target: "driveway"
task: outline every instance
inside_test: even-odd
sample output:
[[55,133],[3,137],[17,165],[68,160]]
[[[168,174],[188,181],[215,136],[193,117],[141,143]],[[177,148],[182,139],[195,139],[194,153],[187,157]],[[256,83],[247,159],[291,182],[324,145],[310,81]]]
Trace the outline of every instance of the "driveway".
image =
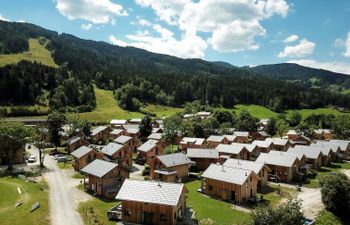
[[321,193],[321,189],[319,188],[310,188],[302,187],[301,190],[298,195],[298,198],[302,200],[302,207],[304,211],[304,213],[306,217],[315,219],[320,211],[324,208],[322,201]]
[[49,198],[50,202],[50,207],[51,225],[60,225],[64,224],[71,225],[83,225],[82,219],[76,209],[78,202],[88,200],[92,198],[91,196],[85,193],[80,191],[76,187],[80,182],[80,180],[71,178],[73,171],[71,170],[62,170],[57,167],[56,162],[52,156],[46,156],[44,163],[49,172],[44,173],[44,177],[48,184],[50,188]]

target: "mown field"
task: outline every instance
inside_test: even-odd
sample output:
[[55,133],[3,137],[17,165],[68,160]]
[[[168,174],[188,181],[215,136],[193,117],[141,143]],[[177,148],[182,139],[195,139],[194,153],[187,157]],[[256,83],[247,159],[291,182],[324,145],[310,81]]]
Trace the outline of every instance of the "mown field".
[[[0,220],[0,224],[5,225],[14,225],[12,224],[21,225],[31,224],[42,225],[49,225],[50,223],[47,185],[44,183],[40,184],[36,183],[26,182],[16,178],[4,177],[0,179]],[[33,212],[30,212],[30,206],[36,202],[40,202],[40,208],[39,208]],[[16,209],[15,205],[18,201],[24,203]],[[20,195],[17,190],[17,187],[20,187],[22,193]]]
[[58,66],[54,61],[49,50],[45,48],[46,44],[44,38],[41,45],[39,39],[34,39],[32,38],[28,40],[29,44],[29,50],[30,51],[21,53],[4,55],[0,55],[0,66],[4,66],[4,65],[16,63],[20,61],[25,60],[32,61],[32,62],[36,61],[48,66],[58,67]]

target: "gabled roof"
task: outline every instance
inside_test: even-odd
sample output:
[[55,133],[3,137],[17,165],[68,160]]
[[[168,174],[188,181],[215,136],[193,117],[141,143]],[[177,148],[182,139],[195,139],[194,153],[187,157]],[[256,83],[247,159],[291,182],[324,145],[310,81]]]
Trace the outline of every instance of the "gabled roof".
[[113,140],[115,142],[123,145],[124,144],[130,140],[132,139],[132,137],[124,135],[122,135]]
[[268,148],[272,143],[272,141],[268,141],[266,140],[264,141],[256,140],[252,142],[252,144],[262,148]]
[[86,173],[100,178],[104,176],[112,170],[118,166],[118,164],[98,159],[95,159],[94,161],[89,164],[81,170],[84,173]]
[[219,158],[219,154],[217,150],[215,149],[210,149],[192,148],[188,148],[187,150],[187,154],[186,154],[188,158],[204,158],[213,159],[217,159]]
[[117,143],[111,142],[107,144],[107,145],[103,147],[101,151],[102,151],[102,153],[106,155],[111,156],[117,152],[125,146],[122,145]]
[[317,134],[321,134],[325,133],[329,134],[332,132],[328,129],[317,129],[313,131]]
[[288,151],[286,152],[282,151],[278,151],[272,150],[268,153],[270,154],[274,154],[284,156],[289,155],[293,155],[295,156],[300,160],[305,156],[303,152],[294,152]]
[[133,118],[129,120],[131,123],[141,123],[142,119],[143,118]]
[[120,129],[115,129],[111,131],[110,134],[118,135],[124,132],[124,130]]
[[287,155],[283,155],[264,153],[260,153],[260,154],[256,160],[256,162],[265,163],[268,165],[273,165],[285,167],[291,167],[297,159],[297,156],[292,154]]
[[93,151],[93,149],[89,147],[85,146],[81,146],[81,147],[72,152],[71,155],[78,159],[92,151]]
[[223,136],[211,135],[205,140],[208,142],[222,142],[223,141],[225,137]]
[[350,141],[345,140],[341,140],[331,139],[330,141],[331,143],[335,143],[335,144],[339,145],[339,146],[341,150],[342,151],[346,151],[350,144]]
[[233,133],[235,136],[242,137],[249,137],[249,132],[245,131],[236,131]]
[[138,128],[129,128],[131,129],[127,129],[126,132],[130,134],[135,134],[139,133],[140,129]]
[[113,125],[123,125],[127,123],[127,120],[124,120],[115,119],[111,120],[110,124]]
[[124,130],[135,129],[139,129],[140,125],[139,127],[139,124],[124,124],[126,125],[122,125],[122,127]]
[[151,139],[149,140],[141,145],[141,146],[136,149],[143,152],[147,152],[156,146],[158,142],[159,141]]
[[216,180],[235,184],[242,185],[252,173],[255,174],[252,170],[237,168],[227,167],[222,165],[216,164],[212,164],[203,172],[202,177]]
[[139,202],[156,204],[173,206],[174,207],[178,205],[180,197],[182,194],[185,188],[184,184],[180,183],[161,182],[151,181],[146,181],[134,180],[126,179],[123,184],[116,197],[117,200],[124,201],[132,201]]
[[174,154],[169,154],[157,156],[157,157],[166,167],[170,167],[187,164],[193,164],[193,163],[187,156],[182,153],[172,153]]
[[269,137],[270,135],[265,131],[258,131],[257,133],[264,137]]
[[296,130],[289,130],[287,133],[287,135],[297,135],[297,134]]
[[319,146],[321,148],[330,148],[331,151],[336,153],[336,151],[337,153],[339,149],[340,151],[340,145],[332,142],[324,141],[316,141],[316,143],[313,143],[309,146]]
[[299,152],[303,153],[306,157],[307,158],[312,159],[316,159],[322,156],[322,151],[318,148],[316,147],[304,146],[297,145],[293,148],[289,148],[288,152]]
[[187,137],[183,137],[181,141],[180,140],[180,144],[189,144],[202,145],[204,143],[205,139],[203,138],[199,138]]
[[160,128],[154,128],[156,127],[152,128],[152,133],[162,133],[163,132],[163,128],[159,127]]
[[229,159],[226,160],[223,165],[226,167],[229,167],[238,168],[252,170],[257,174],[258,174],[265,165],[264,163],[254,162],[256,161],[245,160],[229,158]]
[[162,133],[151,133],[147,138],[147,139],[160,140],[162,139]]
[[81,140],[81,138],[77,136],[75,136],[71,138],[66,141],[67,144],[70,145],[80,140]]
[[278,145],[283,146],[288,145],[286,144],[290,141],[288,139],[278,138],[268,138],[266,139],[265,140],[265,141],[269,141],[273,143],[274,145]]
[[241,145],[236,145],[236,143],[234,143],[230,145],[224,144],[220,144],[216,147],[216,151],[217,149],[219,153],[230,154],[239,154],[242,150],[246,149],[245,146],[246,145],[240,144]]
[[234,142],[237,137],[236,135],[222,135],[225,137],[231,142]]
[[91,136],[93,136],[105,130],[106,129],[108,128],[105,126],[99,126],[97,127],[91,131]]

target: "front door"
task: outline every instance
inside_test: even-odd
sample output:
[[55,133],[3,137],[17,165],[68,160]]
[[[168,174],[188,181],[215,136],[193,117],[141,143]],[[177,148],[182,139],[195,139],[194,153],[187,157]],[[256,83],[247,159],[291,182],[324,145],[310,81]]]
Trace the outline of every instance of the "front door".
[[144,212],[143,215],[144,213],[143,218],[143,224],[152,225],[156,224],[153,222],[155,222],[154,217],[154,213],[152,212]]
[[236,200],[236,197],[235,199],[236,195],[235,191],[231,191],[231,200],[234,201]]

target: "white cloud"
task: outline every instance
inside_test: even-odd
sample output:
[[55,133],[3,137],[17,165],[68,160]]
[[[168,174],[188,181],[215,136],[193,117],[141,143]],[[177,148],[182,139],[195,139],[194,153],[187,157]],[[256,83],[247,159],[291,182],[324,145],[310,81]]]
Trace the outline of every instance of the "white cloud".
[[92,28],[92,24],[88,23],[89,24],[82,24],[81,27],[82,29],[86,30],[86,31],[91,29]]
[[288,37],[284,40],[282,41],[285,43],[291,43],[297,41],[299,37],[296,35],[294,34]]
[[0,14],[0,21],[5,21],[10,22],[10,20],[4,17]]
[[306,56],[312,54],[316,45],[315,43],[311,42],[306,39],[302,39],[299,43],[299,44],[292,46],[286,46],[284,50],[285,51],[280,52],[278,56],[278,57],[282,58],[287,57],[296,57],[298,58]]
[[343,40],[339,38],[335,40],[333,44],[334,47],[340,48],[345,46],[345,41],[343,41]]
[[142,26],[150,26],[153,24],[149,21],[144,19],[141,19],[137,22]]
[[117,45],[123,47],[129,46],[128,45],[127,43],[123,41],[118,39],[112,35],[110,35],[109,38],[109,40],[112,44]]
[[350,32],[348,32],[348,36],[346,41],[345,42],[345,46],[346,50],[343,55],[346,57],[350,57]]
[[303,60],[292,60],[287,62],[290,63],[295,63],[303,66],[310,67],[314,68],[321,69],[329,70],[335,72],[349,74],[350,76],[350,63],[346,62],[335,62],[337,61],[331,62],[320,62],[313,60],[301,59]]
[[56,0],[56,7],[62,15],[66,16],[69,20],[79,19],[83,19],[87,21],[91,22],[95,24],[106,24],[108,23],[115,24],[116,20],[115,19],[116,16],[127,16],[128,14],[124,9],[122,5],[114,3],[109,0],[73,0],[75,1],[69,0]]

